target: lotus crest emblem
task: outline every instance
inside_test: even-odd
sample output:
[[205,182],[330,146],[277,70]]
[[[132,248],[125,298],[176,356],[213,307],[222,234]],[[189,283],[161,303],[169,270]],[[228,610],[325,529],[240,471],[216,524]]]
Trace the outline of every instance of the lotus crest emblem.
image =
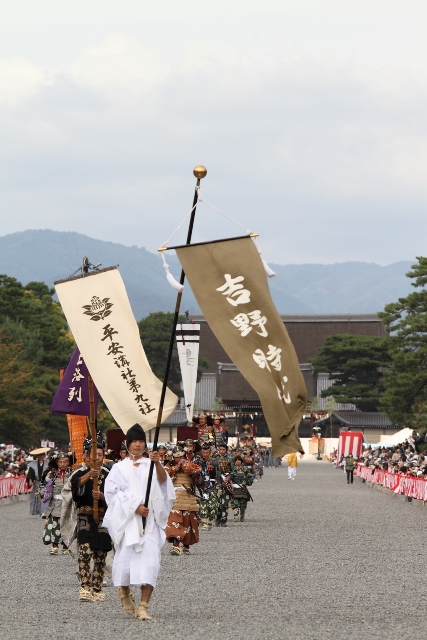
[[101,300],[98,296],[93,296],[90,305],[85,305],[81,308],[85,309],[84,314],[91,316],[90,320],[97,321],[102,320],[108,316],[112,313],[111,308],[113,304],[109,302],[110,298],[105,298]]

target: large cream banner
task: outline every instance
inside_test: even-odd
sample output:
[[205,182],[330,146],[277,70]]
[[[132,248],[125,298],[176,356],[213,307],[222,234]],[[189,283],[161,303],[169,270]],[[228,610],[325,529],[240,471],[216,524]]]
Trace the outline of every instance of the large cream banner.
[[[74,338],[97,388],[112,415],[125,434],[133,424],[138,423],[145,429],[152,429],[156,424],[162,385],[161,381],[153,374],[141,343],[138,327],[133,314],[122,278],[117,268],[111,268],[81,277],[55,282],[55,289]],[[166,395],[162,416],[162,421],[167,419],[176,408],[177,398],[168,388]]]
[[270,294],[265,270],[258,252],[250,237],[217,242],[196,244],[176,248],[177,254],[198,303],[210,327],[227,354],[259,396],[272,439],[273,456],[282,456],[293,451],[303,451],[298,435],[298,427],[306,407],[307,395],[304,381],[295,351],[283,322],[275,307]]

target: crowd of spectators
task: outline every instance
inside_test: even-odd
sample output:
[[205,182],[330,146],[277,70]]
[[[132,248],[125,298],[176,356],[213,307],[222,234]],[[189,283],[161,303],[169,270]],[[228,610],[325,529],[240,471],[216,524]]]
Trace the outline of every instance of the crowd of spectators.
[[427,455],[420,448],[421,440],[415,432],[412,437],[400,444],[395,446],[376,448],[369,446],[363,451],[362,456],[358,459],[367,467],[372,468],[372,470],[381,469],[393,473],[420,478],[427,478]]
[[[381,469],[390,473],[414,477],[427,479],[427,449],[424,453],[425,438],[420,436],[414,431],[412,436],[400,444],[392,446],[364,445],[364,449],[360,457],[356,459],[356,463],[361,463],[365,466],[371,468],[373,473],[376,469]],[[342,456],[338,466],[344,468],[346,459]],[[335,449],[331,457],[331,461],[336,461],[337,453]]]
[[6,448],[5,444],[0,444],[0,479],[3,478],[26,476],[27,472],[27,463],[33,460],[33,457],[29,455],[29,452],[24,449],[15,449],[12,451]]

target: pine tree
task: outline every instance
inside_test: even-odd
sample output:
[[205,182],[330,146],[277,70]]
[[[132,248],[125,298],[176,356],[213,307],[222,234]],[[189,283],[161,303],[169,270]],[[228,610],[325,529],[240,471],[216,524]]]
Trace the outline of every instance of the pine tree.
[[390,346],[391,364],[384,375],[384,384],[385,390],[380,401],[388,417],[403,426],[412,426],[426,413],[422,408],[427,401],[427,258],[417,257],[418,263],[412,266],[412,271],[407,273],[407,277],[413,279],[412,286],[417,290],[395,303],[389,304],[379,316],[391,334]]
[[326,338],[316,357],[310,359],[316,372],[328,372],[332,385],[321,393],[322,397],[333,396],[336,402],[353,404],[362,411],[377,411],[380,403],[380,396],[383,390],[383,377],[382,368],[387,367],[390,361],[388,353],[388,339],[375,337],[345,334],[338,334]]

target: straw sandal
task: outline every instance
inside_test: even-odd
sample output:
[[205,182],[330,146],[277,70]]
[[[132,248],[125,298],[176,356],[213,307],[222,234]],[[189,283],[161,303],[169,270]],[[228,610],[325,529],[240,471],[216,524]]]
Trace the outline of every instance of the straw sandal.
[[177,556],[178,556],[182,555],[182,551],[180,547],[172,545],[170,549],[170,555]]
[[99,592],[92,592],[91,601],[94,602],[104,602],[106,597],[105,593]]
[[80,588],[79,597],[80,601],[84,601],[87,602],[91,601],[91,594],[89,589],[86,589],[83,587]]
[[132,594],[129,587],[118,587],[118,593],[122,606],[126,613],[131,614],[129,615],[134,615],[136,610],[136,605]]
[[135,618],[139,620],[153,620],[152,616],[149,615],[147,609],[148,611],[148,603],[146,602],[141,602],[137,609],[135,613]]

